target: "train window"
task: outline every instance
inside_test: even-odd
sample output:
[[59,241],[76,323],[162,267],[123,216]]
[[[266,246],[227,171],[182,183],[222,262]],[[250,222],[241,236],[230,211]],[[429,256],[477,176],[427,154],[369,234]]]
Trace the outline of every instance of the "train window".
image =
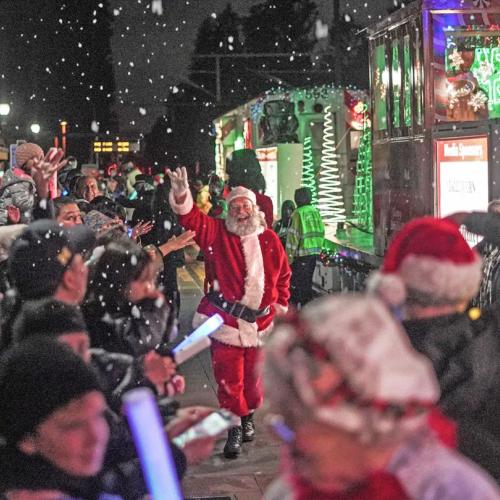
[[394,129],[399,129],[401,125],[401,83],[402,79],[400,62],[399,39],[393,39],[391,43],[392,65],[392,71],[391,75],[392,79],[392,125]]
[[419,26],[415,26],[414,56],[415,57],[414,64],[414,86],[416,109],[416,122],[419,127],[423,126],[424,117],[423,94],[423,75],[422,50],[422,43],[421,32]]
[[412,87],[413,77],[412,73],[413,71],[411,57],[410,35],[408,34],[404,36],[403,43],[403,74],[404,78],[403,89],[404,122],[405,127],[410,128],[412,125]]
[[374,109],[374,129],[377,131],[387,130],[387,97],[389,78],[386,62],[385,45],[382,44],[375,47],[374,54],[374,68],[373,81]]

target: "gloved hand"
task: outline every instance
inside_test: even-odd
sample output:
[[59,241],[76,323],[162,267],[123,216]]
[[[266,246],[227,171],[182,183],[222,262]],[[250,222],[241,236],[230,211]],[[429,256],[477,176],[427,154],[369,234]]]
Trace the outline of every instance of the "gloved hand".
[[176,200],[184,197],[184,195],[189,191],[188,176],[186,167],[177,168],[174,172],[168,169],[166,172],[171,182],[171,188]]

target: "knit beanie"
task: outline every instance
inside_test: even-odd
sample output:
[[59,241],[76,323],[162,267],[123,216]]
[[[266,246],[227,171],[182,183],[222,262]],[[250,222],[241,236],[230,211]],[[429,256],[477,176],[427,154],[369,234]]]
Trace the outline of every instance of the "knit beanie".
[[24,143],[19,145],[16,149],[16,168],[23,168],[27,162],[33,158],[37,158],[44,157],[44,152],[42,148],[36,144],[32,143]]
[[401,305],[409,298],[421,304],[450,304],[470,300],[478,292],[481,276],[481,260],[478,254],[472,250],[461,234],[458,226],[450,220],[431,217],[423,217],[414,220],[405,225],[389,245],[380,271],[372,274],[368,282],[368,290],[376,293],[388,303],[394,305]]
[[95,237],[92,231],[83,225],[79,225],[66,229],[59,226],[55,220],[41,219],[29,224],[11,246],[9,260],[9,272],[20,295],[24,300],[35,299],[53,295],[57,288],[64,273],[70,264],[75,254],[82,254],[93,249]]
[[246,198],[251,201],[252,205],[256,205],[256,197],[254,193],[250,190],[242,186],[237,186],[230,191],[226,199],[228,205],[235,199],[241,197]]
[[91,391],[102,391],[94,373],[82,360],[67,347],[51,339],[33,337],[8,349],[0,358],[0,435],[8,444],[15,445],[28,434],[35,431],[38,426],[55,411]]
[[267,398],[273,410],[282,415],[293,426],[312,416],[318,420],[357,436],[362,442],[373,442],[399,435],[398,431],[411,431],[425,425],[426,412],[439,400],[439,386],[430,361],[412,348],[405,333],[381,301],[373,297],[352,294],[324,297],[313,302],[302,310],[296,318],[288,318],[276,327],[266,346],[264,366],[264,379]]
[[87,333],[87,327],[82,313],[79,307],[65,303],[51,297],[36,301],[29,301],[25,302],[13,325],[13,336],[14,342],[20,342],[27,338],[39,335],[50,336],[56,338],[60,335],[83,332]]

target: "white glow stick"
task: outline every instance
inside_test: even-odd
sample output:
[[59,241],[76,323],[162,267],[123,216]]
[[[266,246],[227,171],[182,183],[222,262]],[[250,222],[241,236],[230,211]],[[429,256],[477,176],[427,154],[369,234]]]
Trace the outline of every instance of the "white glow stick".
[[176,469],[169,444],[167,442],[163,428],[159,411],[153,393],[148,388],[138,388],[130,391],[123,396],[124,408],[132,433],[148,489],[153,500],[180,500],[184,498],[181,492]]
[[207,337],[216,331],[224,322],[223,318],[219,314],[215,314],[212,316],[196,329],[192,333],[173,349],[173,353],[175,354],[184,349],[189,345],[203,337]]
[[209,337],[203,337],[193,342],[183,349],[175,352],[174,358],[177,366],[192,358],[211,345],[211,341]]

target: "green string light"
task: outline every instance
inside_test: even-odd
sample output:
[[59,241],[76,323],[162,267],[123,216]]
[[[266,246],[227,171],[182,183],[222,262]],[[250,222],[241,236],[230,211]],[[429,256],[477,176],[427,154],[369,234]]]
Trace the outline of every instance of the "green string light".
[[317,206],[318,201],[318,197],[316,179],[313,159],[312,146],[312,138],[308,136],[304,138],[303,147],[303,168],[301,184],[302,187],[306,187],[310,189],[312,194],[312,205]]
[[372,177],[371,126],[366,106],[364,112],[362,137],[359,144],[354,197],[354,215],[358,226],[368,231],[373,232],[373,200]]

